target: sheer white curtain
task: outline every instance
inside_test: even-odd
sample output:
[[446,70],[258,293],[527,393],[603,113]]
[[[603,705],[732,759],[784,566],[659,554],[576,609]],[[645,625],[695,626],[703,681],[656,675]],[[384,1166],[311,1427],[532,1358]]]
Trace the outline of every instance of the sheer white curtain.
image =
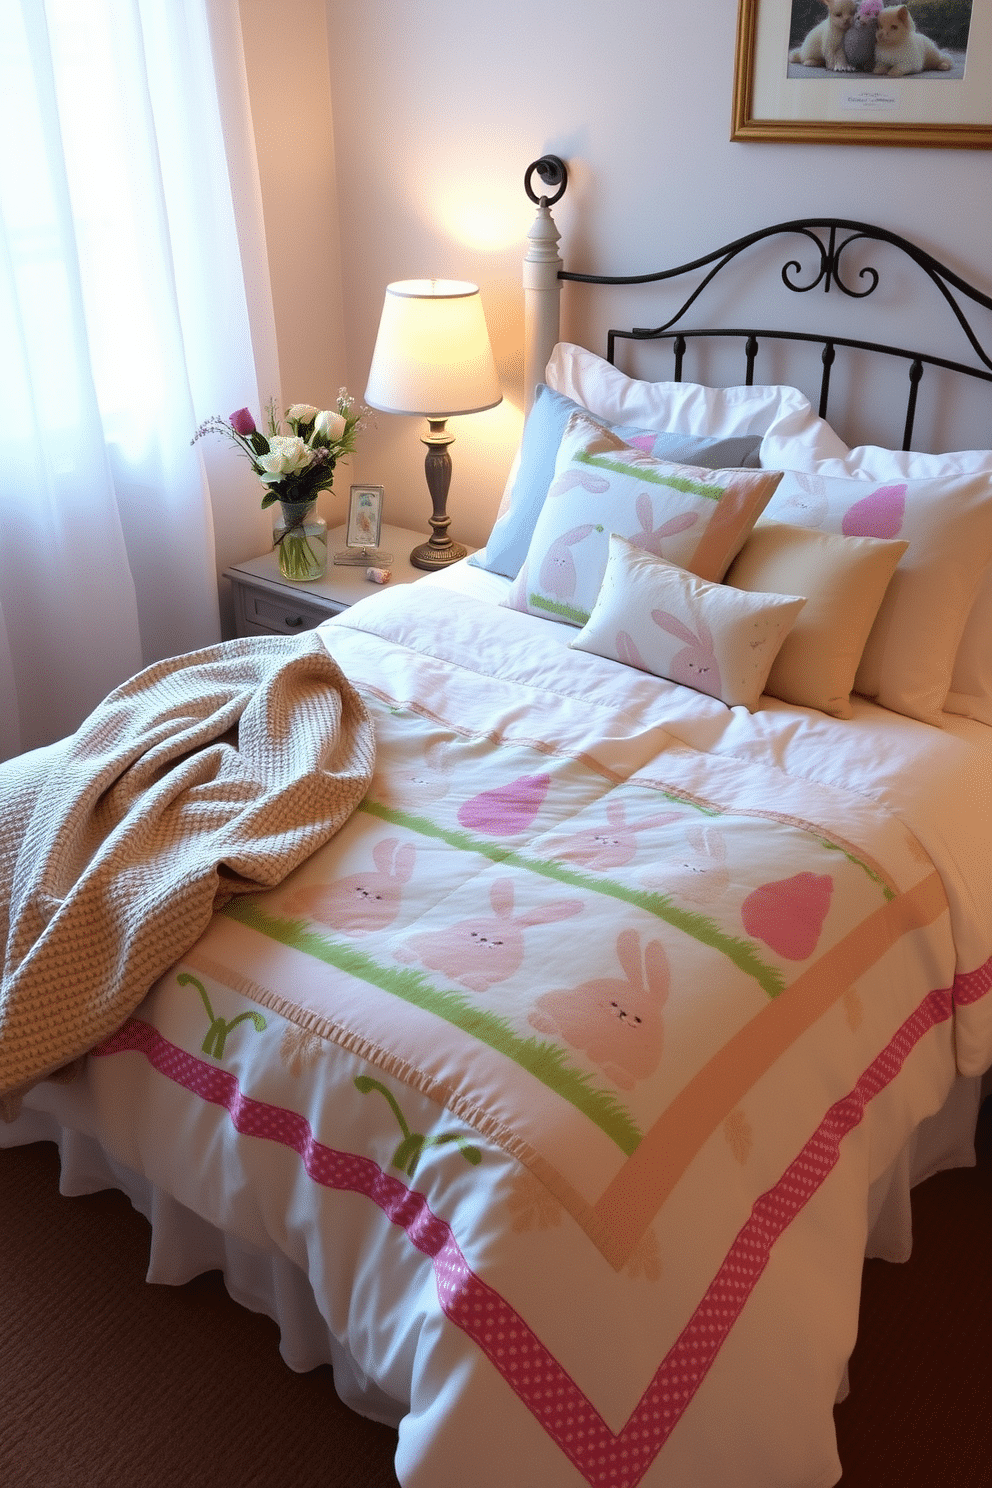
[[[262,342],[270,344],[271,301],[259,293],[258,262],[265,263],[260,224],[245,223],[246,159],[253,158],[247,111],[238,90],[240,37],[234,0],[0,0],[0,405],[0,758],[70,732],[109,689],[155,659],[212,643],[220,634],[211,504],[192,431],[209,414],[260,403],[240,251],[255,232],[252,296]],[[242,176],[237,228],[224,137]],[[241,551],[257,551],[260,543],[248,534]],[[246,506],[246,526],[258,520]]]

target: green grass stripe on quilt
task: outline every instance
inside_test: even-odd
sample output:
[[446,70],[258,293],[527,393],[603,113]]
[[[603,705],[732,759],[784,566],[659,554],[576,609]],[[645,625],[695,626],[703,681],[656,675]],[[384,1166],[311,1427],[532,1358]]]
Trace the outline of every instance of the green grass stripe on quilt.
[[822,837],[817,839],[826,850],[840,852],[845,859],[865,874],[879,889],[886,901],[892,900],[895,896],[895,891],[889,887],[879,873],[867,863],[840,844]]
[[595,1085],[593,1075],[570,1064],[562,1048],[539,1038],[520,1036],[507,1021],[481,1008],[463,994],[433,985],[424,972],[383,964],[353,945],[316,932],[305,920],[284,918],[265,913],[254,896],[234,896],[221,913],[273,939],[442,1018],[519,1065],[587,1117],[626,1154],[634,1152],[643,1135],[614,1094]]
[[445,842],[455,848],[592,893],[609,896],[645,911],[728,958],[745,974],[755,979],[770,998],[785,990],[784,979],[779,969],[764,962],[749,939],[727,934],[709,916],[680,906],[663,893],[640,889],[603,876],[595,876],[554,860],[525,855],[505,846],[462,830],[443,827],[424,817],[412,815],[367,799],[358,808],[390,823]]

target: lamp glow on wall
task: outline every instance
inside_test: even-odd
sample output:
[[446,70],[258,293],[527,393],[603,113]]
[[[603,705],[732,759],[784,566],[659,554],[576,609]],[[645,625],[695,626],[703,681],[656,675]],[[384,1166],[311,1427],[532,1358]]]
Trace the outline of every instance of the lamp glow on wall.
[[451,473],[450,445],[456,437],[445,429],[447,418],[494,408],[502,399],[478,286],[463,281],[418,279],[394,282],[387,286],[365,397],[367,404],[382,411],[426,417],[430,429],[421,439],[426,446],[425,473],[433,508],[431,519],[432,537],[409,554],[412,565],[429,570],[441,569],[465,555],[467,549],[449,539],[446,505]]

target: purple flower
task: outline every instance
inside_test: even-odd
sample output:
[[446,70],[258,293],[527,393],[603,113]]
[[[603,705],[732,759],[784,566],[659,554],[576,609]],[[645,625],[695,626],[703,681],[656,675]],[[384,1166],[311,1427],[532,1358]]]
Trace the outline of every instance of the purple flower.
[[246,438],[256,432],[256,425],[252,416],[247,408],[241,408],[230,416],[230,423],[235,432]]

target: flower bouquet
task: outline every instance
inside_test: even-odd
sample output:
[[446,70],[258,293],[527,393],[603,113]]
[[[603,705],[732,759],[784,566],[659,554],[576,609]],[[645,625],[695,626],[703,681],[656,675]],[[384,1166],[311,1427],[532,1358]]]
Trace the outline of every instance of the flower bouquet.
[[299,581],[319,578],[326,570],[326,524],[311,511],[320,491],[332,489],[337,460],[353,452],[366,410],[355,410],[353,398],[342,387],[334,410],[319,410],[310,404],[293,404],[280,421],[273,400],[268,403],[265,433],[259,430],[249,409],[241,408],[227,420],[214,416],[198,426],[192,442],[209,433],[220,433],[230,438],[248,461],[264,488],[262,509],[280,501],[283,514],[274,531],[282,575]]

